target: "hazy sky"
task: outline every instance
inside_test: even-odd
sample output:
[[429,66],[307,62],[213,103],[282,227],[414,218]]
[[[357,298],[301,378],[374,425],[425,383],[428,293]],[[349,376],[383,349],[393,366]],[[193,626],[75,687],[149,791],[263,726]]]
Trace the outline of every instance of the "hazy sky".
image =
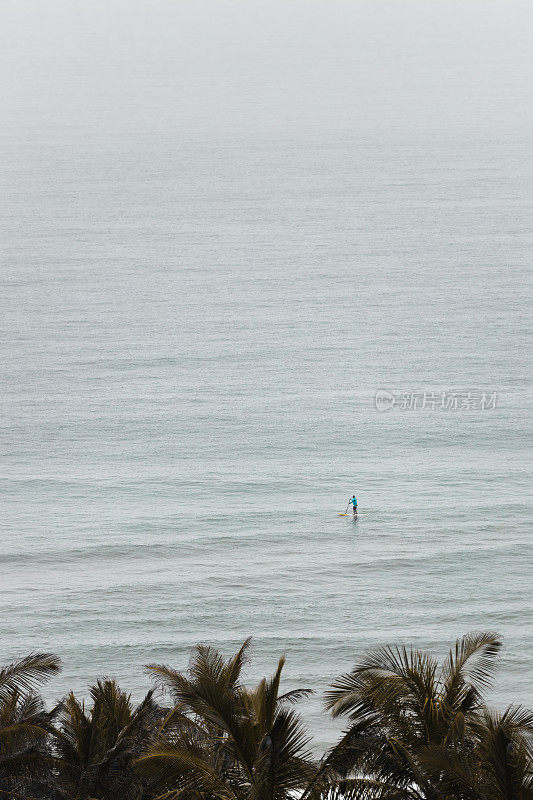
[[[443,103],[456,113],[485,113],[492,117],[495,103],[499,114],[515,111],[506,106],[506,88],[513,82],[513,97],[520,96],[516,85],[523,87],[524,102],[532,81],[530,45],[533,3],[483,0],[422,0],[362,1],[352,0],[215,1],[155,0],[91,0],[1,0],[0,81],[5,123],[24,127],[48,105],[50,120],[67,123],[71,103],[79,114],[80,100],[86,99],[86,114],[104,113],[102,124],[138,108],[140,98],[145,107],[143,125],[165,128],[165,118],[150,121],[150,99],[144,92],[149,87],[155,107],[173,121],[172,101],[193,118],[197,101],[213,103],[213,126],[233,126],[250,103],[255,112],[264,107],[261,123],[276,128],[302,123],[297,111],[311,96],[317,100],[312,115],[307,109],[305,122],[312,126],[315,116],[321,125],[333,108],[337,117],[330,124],[341,125],[354,114],[368,116],[370,123],[386,109],[387,119],[398,126],[421,113],[420,123],[431,125],[433,115],[440,123]],[[339,115],[338,93],[346,94],[346,119]],[[531,120],[531,111],[523,107],[524,122]],[[162,66],[166,66],[166,81],[161,82]]]

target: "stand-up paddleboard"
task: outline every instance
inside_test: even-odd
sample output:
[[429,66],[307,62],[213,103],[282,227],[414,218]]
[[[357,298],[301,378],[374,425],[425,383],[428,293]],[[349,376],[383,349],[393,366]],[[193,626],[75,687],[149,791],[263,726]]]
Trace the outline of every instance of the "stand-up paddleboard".
[[337,512],[337,516],[352,517],[358,517],[365,513],[366,512],[360,512],[358,511],[354,516],[353,512],[341,513]]

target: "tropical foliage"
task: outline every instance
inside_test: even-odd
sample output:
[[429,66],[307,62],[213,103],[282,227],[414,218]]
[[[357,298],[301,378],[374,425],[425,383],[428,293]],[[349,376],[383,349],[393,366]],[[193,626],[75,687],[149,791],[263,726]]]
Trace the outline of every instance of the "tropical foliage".
[[140,800],[147,795],[147,783],[133,766],[135,761],[157,736],[159,723],[164,713],[153,700],[153,693],[149,692],[140,705],[134,708],[130,696],[121,691],[114,681],[99,681],[89,690],[93,703],[89,711],[71,692],[62,705],[57,725],[53,731],[53,750],[57,757],[57,767],[54,784],[57,800]]
[[186,672],[155,664],[147,668],[160,691],[151,691],[137,707],[113,680],[101,680],[89,689],[90,705],[70,694],[48,713],[36,692],[40,684],[59,671],[59,660],[51,654],[34,654],[0,670],[0,799],[15,800],[291,800],[298,797],[304,800],[533,800],[533,714],[517,705],[498,712],[487,707],[486,693],[491,684],[501,645],[498,635],[491,633],[473,633],[458,640],[440,666],[431,654],[407,647],[382,647],[365,654],[348,673],[338,678],[325,694],[325,710],[346,723],[343,735],[321,759],[315,752],[294,704],[311,693],[306,688],[281,692],[283,657],[272,675],[251,688],[242,680],[250,649],[249,640],[229,659],[210,646],[196,646]]
[[518,709],[508,709],[502,716],[494,715],[487,709],[484,694],[490,684],[501,643],[497,634],[475,633],[458,640],[441,667],[430,654],[403,647],[384,647],[370,652],[347,674],[338,679],[326,694],[326,706],[335,717],[345,717],[350,721],[345,734],[326,756],[320,770],[321,776],[325,776],[332,792],[356,798],[393,798],[397,800],[489,800],[525,800],[531,796],[532,785],[530,738],[533,731],[531,714]]
[[193,654],[188,675],[160,666],[151,667],[153,674],[167,685],[175,702],[175,711],[164,726],[164,733],[159,743],[140,759],[139,767],[166,789],[168,798],[189,797],[205,798],[216,797],[238,800],[286,800],[308,783],[315,770],[302,720],[289,706],[309,691],[299,690],[280,695],[279,690],[284,658],[280,659],[273,677],[263,680],[251,690],[242,684],[241,674],[249,644],[248,640],[233,658],[226,660],[214,648],[198,646]]
[[0,669],[0,797],[17,797],[17,793],[25,793],[40,797],[51,770],[52,762],[49,745],[49,733],[51,722],[57,712],[57,708],[46,714],[43,701],[36,693],[37,687],[60,670],[60,661],[55,655],[43,653],[35,653]]

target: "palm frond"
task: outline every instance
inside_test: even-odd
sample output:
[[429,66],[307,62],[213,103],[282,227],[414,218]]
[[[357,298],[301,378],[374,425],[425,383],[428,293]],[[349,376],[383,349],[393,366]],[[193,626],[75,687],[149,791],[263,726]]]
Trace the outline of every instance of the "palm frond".
[[227,684],[228,688],[234,688],[240,679],[242,669],[248,658],[248,654],[251,644],[251,636],[245,640],[245,641],[237,653],[227,663],[225,671]]
[[169,687],[175,701],[189,713],[200,718],[221,735],[225,735],[230,739],[226,746],[231,746],[250,777],[257,743],[257,732],[254,733],[255,719],[250,717],[247,708],[247,693],[237,681],[237,664],[241,664],[248,645],[248,639],[235,658],[226,661],[215,648],[204,646],[196,646],[191,659],[188,676],[164,666],[152,665],[148,667],[154,676],[161,678]]
[[465,688],[475,692],[476,696],[480,698],[483,692],[490,687],[495,667],[495,662],[502,645],[501,639],[495,632],[473,632],[456,641],[454,648],[450,651],[443,665],[439,682],[443,685],[443,699],[451,709],[456,706],[461,693]]
[[140,757],[136,763],[138,769],[150,778],[154,785],[161,787],[161,797],[169,792],[179,794],[197,793],[203,796],[220,798],[222,800],[238,800],[237,796],[233,793],[227,783],[220,776],[216,769],[205,759],[204,755],[194,742],[188,741],[185,747],[163,745],[154,747],[150,752]]
[[283,694],[278,697],[278,704],[283,705],[287,704],[290,705],[298,703],[300,700],[310,696],[314,694],[315,690],[302,688],[289,691]]
[[255,690],[251,695],[255,701],[256,718],[259,726],[261,736],[272,728],[276,711],[278,700],[278,696],[282,670],[285,663],[285,658],[284,656],[279,659],[276,671],[270,679],[263,679]]
[[407,788],[399,788],[375,779],[359,777],[332,782],[327,793],[323,796],[325,800],[420,800],[420,795],[414,790]]
[[435,681],[436,663],[432,657],[415,649],[408,650],[404,647],[381,647],[371,651],[356,664],[351,672],[340,677],[325,694],[326,707],[334,717],[347,714],[357,718],[368,713],[372,713],[378,708],[386,711],[401,702],[403,707],[414,706],[416,710],[425,705],[428,696],[431,700],[435,693]]
[[0,703],[4,702],[11,692],[16,691],[29,693],[33,692],[38,685],[46,681],[59,672],[61,663],[58,657],[49,653],[33,653],[0,669]]
[[265,736],[259,746],[253,774],[253,781],[248,800],[273,800],[290,797],[292,792],[305,789],[315,771],[309,748],[310,741],[299,717],[293,710],[283,709],[277,713],[271,729]]

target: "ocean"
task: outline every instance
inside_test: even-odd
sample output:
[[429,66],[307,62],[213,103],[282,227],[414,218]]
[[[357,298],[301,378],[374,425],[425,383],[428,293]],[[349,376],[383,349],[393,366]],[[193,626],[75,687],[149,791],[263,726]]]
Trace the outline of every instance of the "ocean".
[[[301,706],[318,748],[331,742],[339,730],[323,717],[321,692],[371,646],[411,642],[442,656],[457,637],[474,630],[497,630],[505,639],[500,671],[490,696],[495,705],[528,703],[532,658],[528,421],[531,405],[527,288],[530,284],[532,67],[527,24],[533,16],[530,4],[502,2],[210,2],[32,2],[2,3],[1,59],[1,317],[2,413],[0,653],[2,664],[36,650],[60,654],[64,672],[44,689],[50,702],[107,674],[140,699],[151,685],[143,665],[162,662],[183,669],[195,642],[211,643],[230,655],[251,635],[250,682],[273,670],[281,653],[287,656],[284,687],[311,687],[317,694]],[[359,518],[339,517],[353,493],[359,498]]]

